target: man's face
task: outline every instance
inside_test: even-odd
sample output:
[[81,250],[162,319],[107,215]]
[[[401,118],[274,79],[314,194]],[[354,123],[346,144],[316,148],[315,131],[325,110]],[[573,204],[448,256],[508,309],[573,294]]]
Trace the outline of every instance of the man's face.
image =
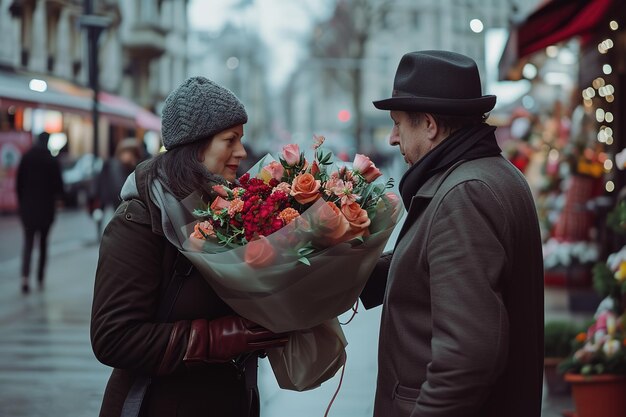
[[403,155],[405,160],[410,166],[416,163],[429,151],[434,147],[428,126],[429,121],[424,114],[420,114],[418,120],[411,120],[407,112],[399,111],[391,111],[390,116],[394,123],[389,140],[390,146],[399,146],[401,154]]

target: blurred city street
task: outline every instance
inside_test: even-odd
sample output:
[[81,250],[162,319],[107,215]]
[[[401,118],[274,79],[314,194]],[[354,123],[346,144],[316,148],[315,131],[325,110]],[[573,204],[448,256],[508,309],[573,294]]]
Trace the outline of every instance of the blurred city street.
[[[97,250],[95,226],[85,211],[60,211],[51,233],[49,266],[44,290],[35,289],[28,295],[21,295],[19,287],[19,255],[22,238],[18,219],[13,216],[0,216],[0,323],[3,335],[0,341],[0,417],[51,417],[62,416],[85,417],[97,415],[102,395],[110,370],[96,360],[91,350],[89,339],[89,319]],[[346,370],[341,387],[328,415],[359,417],[371,416],[375,386],[377,337],[380,314],[380,307],[369,311],[361,310],[350,324],[343,327],[348,341]],[[282,390],[278,387],[267,361],[263,359],[260,363],[259,383],[262,400],[262,415],[274,417],[293,416],[322,417],[339,383],[340,373],[317,389],[301,393]],[[543,417],[560,417],[563,410],[572,408],[570,397],[545,397]],[[547,291],[547,317],[553,317],[567,313],[560,293]]]
[[[205,78],[233,93],[245,109],[244,145],[248,155],[238,168],[243,172],[269,152],[274,157],[288,144],[313,154],[312,145],[324,137],[324,146],[339,160],[350,163],[357,154],[366,155],[393,184],[396,194],[414,143],[408,129],[421,129],[421,112],[437,116],[433,125],[452,135],[484,113],[484,122],[493,127],[501,154],[523,173],[535,200],[543,249],[545,312],[544,354],[556,363],[569,356],[580,331],[587,328],[595,343],[593,361],[611,360],[615,352],[623,353],[624,326],[609,326],[607,318],[626,314],[626,0],[508,0],[478,1],[305,0],[289,2],[278,0],[145,0],[140,1],[0,0],[0,187],[0,417],[97,417],[111,369],[97,361],[90,346],[89,326],[100,235],[129,173],[141,162],[175,146],[204,140],[216,132],[196,134],[195,129],[206,124],[189,121],[167,131],[168,107],[186,80]],[[381,307],[366,312],[361,305],[352,322],[350,311],[340,317],[348,343],[345,369],[316,389],[300,393],[279,388],[268,360],[260,360],[259,381],[262,417],[371,417],[376,386],[378,337]],[[36,244],[31,261],[30,293],[22,294],[20,278],[24,236],[16,210],[31,211],[38,221],[44,217],[43,191],[60,197],[62,179],[63,197],[49,235],[47,267],[43,289],[35,281],[39,252]],[[409,83],[401,74],[414,50],[458,52],[476,64],[471,95],[430,84],[423,75],[447,76],[447,72],[429,70]],[[544,383],[542,417],[574,417],[572,394],[550,395]],[[210,93],[206,107],[194,92],[182,96],[201,110],[181,112],[181,120],[191,115],[207,118],[206,129],[231,119],[213,115],[207,108],[223,109]],[[409,128],[374,103],[391,95],[405,103],[395,111],[410,116]],[[46,165],[26,163],[34,151],[60,169],[60,175],[34,175]],[[592,317],[607,295],[614,309]],[[106,214],[98,226],[89,213],[104,207]],[[593,367],[599,374],[616,372],[600,362]],[[494,100],[489,109],[467,103]],[[386,246],[393,247],[402,219]],[[463,112],[443,105],[454,102],[464,107]],[[213,169],[202,153],[202,164],[214,175]],[[34,176],[26,187],[25,174]],[[424,97],[421,87],[433,89]]]

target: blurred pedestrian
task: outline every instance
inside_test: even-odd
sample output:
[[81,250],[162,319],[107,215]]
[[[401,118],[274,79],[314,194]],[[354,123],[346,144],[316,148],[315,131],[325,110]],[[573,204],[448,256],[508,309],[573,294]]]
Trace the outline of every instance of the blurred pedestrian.
[[100,235],[102,221],[107,217],[109,210],[115,211],[121,201],[120,193],[123,185],[127,178],[134,170],[142,156],[141,148],[138,142],[135,138],[126,138],[118,143],[113,157],[105,161],[99,174],[96,180],[95,193],[96,200],[94,210],[101,210],[98,214],[92,214],[98,223],[98,231]]
[[367,308],[383,304],[379,341],[378,374],[374,413],[375,417],[503,417],[539,417],[541,413],[543,358],[543,269],[542,248],[536,210],[528,184],[522,173],[502,156],[494,134],[495,128],[485,123],[485,115],[495,106],[496,96],[482,94],[477,64],[468,56],[446,51],[419,51],[405,54],[400,61],[394,81],[392,97],[374,102],[375,108],[389,110],[393,125],[389,144],[398,147],[409,167],[399,184],[402,200],[408,212],[393,252],[381,258],[361,297]]
[[213,290],[206,281],[179,250],[180,245],[171,218],[182,200],[195,191],[214,199],[214,185],[232,186],[239,166],[246,154],[242,141],[247,114],[243,105],[232,92],[203,77],[191,77],[167,96],[162,113],[162,134],[166,152],[139,164],[122,189],[123,201],[104,231],[97,268],[91,322],[91,339],[96,358],[114,368],[105,392],[100,417],[136,416],[225,416],[250,417],[259,415],[259,399],[257,387],[257,358],[264,348],[285,345],[286,335],[277,335],[237,315]]
[[48,143],[50,135],[47,131],[38,135],[37,141],[31,149],[25,153],[19,164],[16,181],[16,190],[18,198],[19,214],[24,229],[24,244],[22,256],[21,278],[21,289],[23,293],[27,293],[31,290],[29,280],[31,259],[35,238],[38,238],[39,255],[37,273],[37,280],[40,288],[43,288],[47,255],[48,235],[55,216],[57,198],[61,198],[63,191],[63,184],[59,162],[51,154],[48,148]]

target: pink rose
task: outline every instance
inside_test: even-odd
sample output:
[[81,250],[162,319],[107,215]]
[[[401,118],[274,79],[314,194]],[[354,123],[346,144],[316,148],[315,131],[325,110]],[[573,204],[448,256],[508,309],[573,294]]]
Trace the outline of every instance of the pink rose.
[[318,243],[328,246],[331,246],[346,240],[346,235],[350,229],[350,225],[346,218],[335,204],[331,202],[326,202],[326,204],[321,205],[316,214],[315,224],[313,232],[318,239]]
[[384,194],[384,195],[392,206],[393,208],[391,218],[392,216],[392,219],[396,220],[401,210],[401,203],[399,198],[398,195],[392,192],[388,192]]
[[254,268],[262,267],[270,265],[276,257],[276,252],[266,237],[262,236],[260,238],[251,241],[246,244],[245,247],[244,261],[250,266]]
[[220,210],[226,209],[230,206],[230,202],[219,196],[212,202],[211,206],[210,204],[210,209],[217,212],[218,211],[222,211]]
[[313,135],[314,141],[313,149],[316,149],[320,147],[324,143],[325,139],[325,137],[320,135],[321,136]]
[[287,195],[289,195],[291,191],[291,187],[289,183],[286,182],[282,182],[277,185],[277,186],[273,188],[272,193],[279,191],[284,193]]
[[356,154],[353,163],[353,170],[361,174],[368,183],[370,183],[383,174],[380,171],[370,159],[370,158],[364,155],[360,154]]
[[341,206],[341,211],[350,225],[351,230],[354,234],[354,237],[363,236],[367,229],[371,223],[366,210],[362,209],[360,205],[355,202],[345,205]]
[[299,204],[306,204],[312,202],[318,199],[321,195],[319,191],[321,184],[321,180],[316,180],[309,172],[295,177],[291,186],[291,191],[290,195],[294,197]]
[[264,182],[267,177],[268,179],[267,183],[272,178],[280,181],[282,177],[284,172],[284,168],[280,163],[276,161],[272,161],[267,165],[262,168],[261,174],[262,180],[263,178]]
[[289,144],[285,146],[284,145],[282,153],[282,157],[289,166],[293,166],[299,163],[300,159],[300,152],[298,144]]

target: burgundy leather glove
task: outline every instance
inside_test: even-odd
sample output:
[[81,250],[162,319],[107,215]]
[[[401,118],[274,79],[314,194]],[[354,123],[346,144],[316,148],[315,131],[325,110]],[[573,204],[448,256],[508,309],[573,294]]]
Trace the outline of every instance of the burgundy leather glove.
[[237,316],[228,316],[212,320],[198,319],[191,322],[190,335],[184,361],[189,362],[226,362],[244,353],[257,351],[272,347],[284,346],[288,340],[288,334],[276,334],[244,318]]

